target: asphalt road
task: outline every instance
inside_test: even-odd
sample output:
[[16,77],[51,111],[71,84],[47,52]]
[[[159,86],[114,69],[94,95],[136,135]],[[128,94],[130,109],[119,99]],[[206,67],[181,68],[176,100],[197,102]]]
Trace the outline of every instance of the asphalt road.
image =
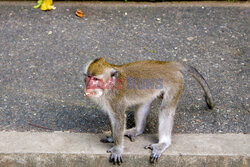
[[[196,4],[171,4],[165,3],[161,4],[95,3],[65,3],[59,2],[55,3],[56,10],[46,12],[31,8],[36,3],[30,2],[0,2],[0,130],[31,131],[62,131],[85,132],[97,132],[108,131],[108,117],[102,113],[100,108],[83,96],[83,65],[93,58],[104,57],[111,63],[121,64],[126,62],[151,59],[158,60],[181,60],[197,68],[207,80],[210,86],[216,102],[216,108],[212,111],[207,109],[200,86],[190,76],[186,76],[186,84],[176,113],[174,129],[174,133],[250,133],[249,89],[250,63],[249,55],[250,11],[250,3],[228,5],[216,3],[212,5]],[[147,133],[153,133],[157,131],[157,111],[160,101],[156,101],[148,118]],[[133,107],[128,112],[128,127],[133,126]],[[83,18],[76,17],[74,13],[79,8],[85,13]]]

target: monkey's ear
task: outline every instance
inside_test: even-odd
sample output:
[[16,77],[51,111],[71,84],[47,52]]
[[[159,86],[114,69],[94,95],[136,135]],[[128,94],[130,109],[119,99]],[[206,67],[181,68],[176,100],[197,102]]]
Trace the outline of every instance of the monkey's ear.
[[119,74],[118,71],[114,70],[111,72],[111,78],[117,78]]

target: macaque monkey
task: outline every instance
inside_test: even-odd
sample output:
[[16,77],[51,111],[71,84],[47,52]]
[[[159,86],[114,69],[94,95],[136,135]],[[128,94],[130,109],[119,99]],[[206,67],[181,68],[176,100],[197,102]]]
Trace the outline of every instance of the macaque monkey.
[[[85,70],[85,84],[84,91],[86,96],[100,105],[109,117],[112,130],[112,138],[102,139],[101,142],[113,142],[114,146],[107,151],[110,155],[110,162],[117,164],[122,163],[123,141],[123,135],[129,137],[131,141],[135,141],[135,137],[143,133],[146,123],[146,118],[149,111],[152,101],[158,97],[162,97],[162,102],[159,111],[158,119],[159,121],[158,134],[159,142],[145,147],[152,150],[152,153],[150,157],[150,162],[154,163],[171,144],[171,135],[176,107],[185,82],[182,74],[189,73],[199,82],[205,93],[207,105],[211,110],[214,106],[212,96],[207,83],[200,73],[194,67],[177,62],[173,62],[155,61],[151,60],[134,62],[121,65],[115,65],[107,63],[104,58],[99,58],[89,62]],[[125,112],[127,108],[134,105],[139,105],[139,107],[135,114],[135,119],[136,127],[125,130],[126,118]]]

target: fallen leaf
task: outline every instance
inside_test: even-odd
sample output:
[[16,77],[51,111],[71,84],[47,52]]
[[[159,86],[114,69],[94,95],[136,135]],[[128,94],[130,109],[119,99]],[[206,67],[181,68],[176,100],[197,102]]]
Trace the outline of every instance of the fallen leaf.
[[76,14],[77,16],[82,18],[83,16],[83,12],[79,9],[77,9]]
[[147,48],[143,45],[143,48],[147,51],[153,53],[157,53],[157,51],[155,50],[151,50]]

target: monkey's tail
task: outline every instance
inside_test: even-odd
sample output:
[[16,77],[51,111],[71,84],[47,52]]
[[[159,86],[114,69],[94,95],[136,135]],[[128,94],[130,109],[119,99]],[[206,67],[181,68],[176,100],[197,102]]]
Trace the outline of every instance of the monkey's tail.
[[183,64],[180,63],[180,67],[179,65],[181,71],[183,72],[187,72],[191,74],[199,83],[203,89],[205,94],[206,101],[209,108],[209,109],[213,109],[214,107],[214,103],[210,89],[206,81],[202,75],[198,72],[198,70],[193,67],[189,65]]

